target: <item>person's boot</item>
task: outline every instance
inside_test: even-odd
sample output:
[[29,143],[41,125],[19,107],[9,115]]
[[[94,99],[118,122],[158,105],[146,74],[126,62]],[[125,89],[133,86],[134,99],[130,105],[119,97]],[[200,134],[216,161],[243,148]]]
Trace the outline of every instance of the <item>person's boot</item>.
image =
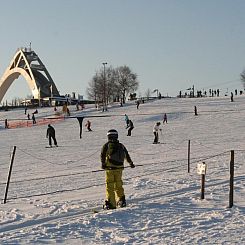
[[118,207],[123,208],[121,207],[126,207],[126,201],[125,196],[122,196],[119,200],[117,204]]
[[111,203],[107,200],[105,200],[105,204],[103,205],[103,209],[109,210],[110,209],[115,209],[115,207],[113,207]]

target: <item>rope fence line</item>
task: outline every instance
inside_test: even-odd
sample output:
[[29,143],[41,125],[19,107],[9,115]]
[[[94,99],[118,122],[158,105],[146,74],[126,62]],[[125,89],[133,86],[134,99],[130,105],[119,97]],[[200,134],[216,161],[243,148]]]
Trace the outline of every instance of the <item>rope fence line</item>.
[[[55,178],[66,177],[74,176],[79,175],[85,175],[95,173],[95,172],[91,170],[91,171],[82,172],[67,174],[58,175],[45,177],[35,178],[31,179],[27,179],[16,181],[10,182],[14,184],[19,183],[27,182],[32,181],[43,180]],[[187,159],[180,159],[178,160],[167,161],[163,162],[155,163],[141,164],[140,167],[143,166],[156,165],[160,164],[176,162],[185,160]],[[0,185],[4,185],[7,183],[0,183]],[[176,168],[178,168],[177,166]],[[104,171],[103,169],[102,171]]]
[[[68,192],[78,191],[100,186],[104,186],[105,184],[103,179],[103,183],[100,183],[87,186],[83,187],[68,189],[59,190],[43,193],[30,195],[14,197],[7,199],[10,200],[14,200],[23,198],[27,198],[43,196]],[[172,168],[156,170],[149,173],[149,172],[144,174],[133,176],[134,177],[125,178],[124,181],[128,181],[134,179],[134,178],[138,178],[148,176],[155,174],[173,170],[178,168],[182,166],[178,166],[176,167],[172,167]],[[89,172],[79,173],[81,174],[92,173],[91,171]],[[165,163],[173,162],[177,161],[175,160],[166,162]],[[178,161],[182,161],[182,158],[181,160],[177,160]],[[143,166],[147,166],[145,165],[140,165]],[[68,176],[70,175],[65,175]],[[152,163],[151,165],[153,165]],[[76,175],[75,173],[74,175]],[[58,177],[57,175],[56,177]],[[51,176],[50,178],[52,178]],[[43,177],[42,179],[44,179]]]
[[[208,149],[213,149],[213,146],[209,146],[205,145],[199,141],[195,140],[194,140],[195,143],[199,144],[199,145]],[[193,141],[192,141],[192,142],[193,142]]]
[[[68,174],[64,174],[60,175],[52,176],[37,178],[22,180],[11,182],[14,183],[19,183],[31,181],[43,180],[52,178],[67,177],[71,176],[80,175],[91,174],[92,172],[93,171],[89,171],[85,172]],[[196,158],[192,158],[196,160],[196,161],[190,163],[198,163],[198,162],[214,158],[218,156],[224,155],[225,154],[230,152],[228,151],[226,151],[221,153],[209,156],[207,156],[204,158],[200,157]],[[171,163],[176,162],[182,162],[188,160],[185,158],[183,159],[177,159],[169,161],[148,163],[147,164],[143,164],[140,166],[147,166],[154,165]],[[35,158],[41,160],[46,161],[52,164],[55,164],[45,159]],[[32,155],[23,151],[25,153],[31,156],[36,157]],[[5,183],[0,183],[0,185],[5,185]],[[180,167],[178,166],[174,168],[176,169]],[[17,148],[21,150],[19,147]],[[56,164],[59,165],[61,164]],[[244,151],[245,153],[245,150]]]
[[[100,183],[87,186],[78,188],[66,189],[62,190],[58,190],[50,192],[43,193],[30,195],[14,197],[8,198],[8,200],[14,200],[22,198],[27,198],[43,196],[55,194],[66,192],[69,192],[82,190],[105,185],[104,180],[103,179],[103,183]],[[138,175],[133,177],[133,178],[137,178],[154,174],[159,173],[159,169],[158,171],[154,171],[150,173],[146,174]],[[132,180],[132,176],[131,178],[125,178],[124,181],[127,181]],[[172,169],[168,169],[168,171],[174,169],[176,168],[170,168]],[[166,171],[166,169],[165,169],[161,172]]]
[[224,152],[217,154],[205,157],[206,158],[198,158],[200,159],[196,158],[199,160],[192,162],[190,163],[197,163],[201,161],[203,161],[214,158],[218,156],[225,155],[231,152],[229,151],[224,151]]
[[[47,195],[54,194],[71,191],[75,191],[79,190],[86,189],[98,186],[104,185],[104,180],[103,183],[92,185],[86,187],[76,188],[64,190],[59,190],[51,192],[48,192],[34,195],[15,197],[17,198],[11,198],[8,200],[14,199],[31,197],[38,196],[42,196]],[[89,172],[77,173],[64,175],[56,176],[51,176],[47,178],[47,177],[32,179],[25,180],[13,182],[14,183],[19,183],[29,181],[40,180],[44,180],[50,178],[62,177],[80,175],[89,174],[93,173],[90,171]],[[171,171],[179,168],[183,166],[176,166],[178,167],[174,167],[166,169],[160,169],[143,174],[134,176],[133,178],[139,178],[145,176],[149,176],[153,174],[160,173],[167,171]],[[140,166],[148,166],[166,163],[170,163],[178,161],[183,161],[187,159],[177,159],[175,160],[162,162],[156,163],[144,164]],[[209,159],[223,154],[224,153],[220,153],[209,157]],[[131,180],[132,178],[133,177],[129,178],[126,178],[125,181]]]
[[22,150],[22,149],[18,147],[19,150],[27,155],[28,155],[38,160],[44,161],[51,164],[58,165],[62,165],[60,164],[51,162],[51,161],[38,157],[33,155],[34,154],[29,153],[24,150]]
[[[36,159],[39,160],[44,161],[50,164],[55,165],[66,165],[68,161],[61,163],[55,163],[43,158],[38,157],[32,154],[27,152],[19,147],[17,147],[18,149],[27,155],[31,156]],[[93,155],[99,151],[100,150],[96,150],[96,151],[89,155],[85,157],[75,160],[69,160],[73,162],[71,163],[75,163],[85,159],[89,158]],[[67,156],[69,156],[68,154]]]
[[[76,173],[59,175],[55,176],[44,177],[33,179],[23,180],[12,182],[13,183],[21,183],[29,181],[42,180],[48,179],[51,178],[57,178],[61,177],[79,175],[90,174],[93,172],[91,171],[88,172]],[[58,193],[69,191],[84,189],[97,186],[104,185],[104,182],[103,184],[99,184],[88,186],[83,188],[79,188],[66,190],[59,190],[52,192],[43,193],[36,195],[31,195],[27,197],[30,197],[44,195],[46,195]],[[197,162],[206,160],[214,158],[228,153],[231,151],[224,151],[224,152],[217,154],[203,157],[195,158],[193,159],[197,160],[191,163],[197,163]],[[178,166],[172,168],[168,170],[164,169],[156,170],[150,173],[149,172],[142,175],[134,176],[134,178],[145,176],[148,176],[156,173],[177,169],[183,166]],[[181,161],[185,161],[188,159],[177,159],[169,161],[155,163],[151,163],[140,165],[143,166],[148,166],[160,164],[176,162]],[[22,152],[35,158],[52,164],[59,165],[61,164],[56,164],[45,159],[39,158],[25,151],[18,147]],[[241,152],[245,152],[245,150],[238,149],[240,150],[237,151]],[[22,197],[17,197],[13,199],[24,198]],[[128,180],[133,178],[129,178],[125,180]],[[6,183],[0,183],[1,185]],[[98,150],[97,151],[92,154],[95,154]]]

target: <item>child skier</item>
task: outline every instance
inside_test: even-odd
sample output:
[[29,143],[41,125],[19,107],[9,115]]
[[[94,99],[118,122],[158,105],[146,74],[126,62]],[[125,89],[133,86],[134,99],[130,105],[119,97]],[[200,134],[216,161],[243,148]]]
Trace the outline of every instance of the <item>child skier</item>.
[[91,127],[91,123],[88,119],[87,122],[85,125],[87,127],[88,131],[92,131]]
[[[108,142],[103,145],[101,152],[101,159],[102,167],[105,171],[106,179],[106,198],[105,202],[104,209],[114,209],[118,206],[119,207],[125,207],[126,203],[122,179],[122,174],[124,166],[124,160],[126,159],[132,169],[136,166],[133,163],[125,146],[118,141],[118,132],[114,129],[112,129],[107,132]],[[117,203],[116,201],[117,198]]]

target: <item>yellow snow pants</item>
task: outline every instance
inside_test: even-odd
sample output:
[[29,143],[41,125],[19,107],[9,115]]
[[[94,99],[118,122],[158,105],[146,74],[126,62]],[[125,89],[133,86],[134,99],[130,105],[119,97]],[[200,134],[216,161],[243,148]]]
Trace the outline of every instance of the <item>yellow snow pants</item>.
[[124,192],[122,178],[122,169],[117,169],[119,170],[106,170],[106,200],[108,200],[112,206],[116,208],[116,199],[119,200],[123,195],[124,197]]

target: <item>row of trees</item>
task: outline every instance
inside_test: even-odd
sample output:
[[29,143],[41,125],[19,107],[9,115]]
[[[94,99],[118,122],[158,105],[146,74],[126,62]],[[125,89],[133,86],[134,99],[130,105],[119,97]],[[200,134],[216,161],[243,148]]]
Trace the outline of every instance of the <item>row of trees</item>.
[[120,101],[124,105],[127,95],[134,92],[138,89],[139,83],[137,79],[137,74],[132,72],[130,68],[127,65],[114,68],[111,66],[107,68],[101,68],[93,77],[89,83],[87,88],[87,92],[88,98],[94,100],[98,104],[103,102],[103,108],[107,109],[107,104],[113,101]]

